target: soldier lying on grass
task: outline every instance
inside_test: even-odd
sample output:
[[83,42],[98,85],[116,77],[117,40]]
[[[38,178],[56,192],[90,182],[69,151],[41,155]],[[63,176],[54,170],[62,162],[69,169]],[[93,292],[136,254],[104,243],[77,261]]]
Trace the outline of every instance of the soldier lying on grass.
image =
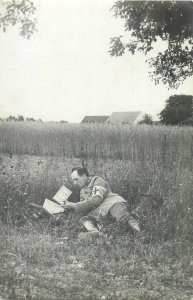
[[126,200],[117,194],[112,193],[111,189],[109,185],[105,180],[98,176],[90,177],[87,169],[85,168],[78,167],[72,169],[71,178],[74,185],[80,189],[80,201],[76,203],[71,202],[67,201],[64,208],[69,209],[74,211],[81,216],[80,222],[85,228],[88,232],[84,235],[98,235],[99,231],[97,227],[97,221],[101,215],[103,217],[110,215],[116,222],[129,225],[129,227],[138,232],[140,232],[140,227],[138,223],[130,214],[128,210]]
[[[87,168],[77,167],[72,169],[71,178],[74,186],[79,188],[80,192],[80,201],[75,203],[74,202],[66,201],[65,205],[63,205],[64,210],[67,211],[71,210],[80,215],[80,222],[87,231],[84,233],[85,237],[99,236],[100,232],[97,226],[97,221],[102,217],[106,217],[110,215],[117,223],[122,224],[126,224],[135,231],[140,232],[140,227],[138,223],[129,213],[127,205],[127,201],[119,195],[112,193],[111,189],[109,185],[105,180],[98,176],[90,177]],[[44,208],[33,204],[33,206],[43,209]],[[59,214],[58,219],[59,221]]]

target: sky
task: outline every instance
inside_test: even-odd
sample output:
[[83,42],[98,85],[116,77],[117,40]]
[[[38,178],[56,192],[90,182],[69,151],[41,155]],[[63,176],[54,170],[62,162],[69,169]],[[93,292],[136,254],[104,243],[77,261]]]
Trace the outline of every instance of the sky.
[[[124,34],[123,22],[115,18],[111,10],[114,0],[34,0],[37,10],[36,14],[38,31],[28,40],[20,36],[16,27],[9,28],[6,33],[0,32],[0,117],[5,119],[8,115],[31,117],[45,121],[59,121],[64,120],[74,123],[79,123],[85,115],[108,115],[116,111],[140,111],[152,115],[154,119],[158,119],[157,114],[165,107],[165,101],[173,94],[193,94],[193,78],[189,78],[177,90],[170,90],[162,84],[155,86],[154,82],[148,76],[148,67],[145,63],[147,57],[141,54],[132,55],[128,53],[121,57],[111,57],[109,53],[110,38]],[[164,45],[159,44],[157,50]]]

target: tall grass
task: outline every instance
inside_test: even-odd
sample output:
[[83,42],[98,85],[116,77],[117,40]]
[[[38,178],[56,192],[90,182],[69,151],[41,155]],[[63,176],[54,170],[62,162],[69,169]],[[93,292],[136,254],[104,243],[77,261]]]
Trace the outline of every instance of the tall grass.
[[[105,160],[101,159],[97,161],[87,160],[86,163],[87,168],[91,171],[91,175],[97,174],[108,180],[114,192],[119,194],[127,200],[130,210],[136,209],[141,219],[145,232],[146,237],[153,240],[184,239],[192,240],[193,222],[193,205],[192,201],[193,189],[192,183],[193,179],[191,170],[177,165],[160,167],[154,163],[149,163],[114,160]],[[68,159],[53,157],[44,158],[24,156],[15,156],[11,159],[3,156],[0,165],[2,171],[0,175],[0,181],[2,185],[0,207],[0,217],[4,222],[15,225],[25,223],[25,213],[30,210],[29,203],[34,202],[42,205],[46,198],[51,199],[64,182],[71,190],[73,188],[69,179],[71,168],[81,164],[81,159]],[[78,193],[74,190],[72,201],[78,201]]]
[[80,125],[70,124],[48,123],[0,122],[0,153],[8,154],[22,154],[42,156],[54,156],[73,157],[85,159],[91,158],[96,159],[101,158],[110,159],[121,159],[135,161],[154,161],[168,164],[174,161],[183,164],[189,164],[193,157],[193,128],[187,127],[145,126],[146,125],[136,126],[131,126],[127,125],[118,127],[106,125]]

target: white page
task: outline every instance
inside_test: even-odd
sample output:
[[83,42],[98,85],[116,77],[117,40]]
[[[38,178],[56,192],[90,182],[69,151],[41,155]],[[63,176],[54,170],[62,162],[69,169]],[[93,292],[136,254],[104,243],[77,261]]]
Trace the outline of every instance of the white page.
[[62,205],[64,205],[71,194],[72,193],[67,187],[63,186],[62,186],[58,192],[54,195],[53,199]]
[[45,200],[43,206],[50,214],[59,213],[60,213],[64,212],[64,208],[56,203],[50,200],[46,199]]

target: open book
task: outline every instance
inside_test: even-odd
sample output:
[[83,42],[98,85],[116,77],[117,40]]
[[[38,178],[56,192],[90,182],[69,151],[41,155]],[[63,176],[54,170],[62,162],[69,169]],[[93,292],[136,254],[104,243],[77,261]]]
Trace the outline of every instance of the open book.
[[71,194],[72,193],[69,189],[64,186],[62,186],[59,191],[55,194],[53,198],[56,202],[53,201],[48,199],[45,199],[43,206],[43,207],[47,212],[51,214],[60,213],[64,212],[64,208],[61,206],[65,205],[65,204],[67,200]]

